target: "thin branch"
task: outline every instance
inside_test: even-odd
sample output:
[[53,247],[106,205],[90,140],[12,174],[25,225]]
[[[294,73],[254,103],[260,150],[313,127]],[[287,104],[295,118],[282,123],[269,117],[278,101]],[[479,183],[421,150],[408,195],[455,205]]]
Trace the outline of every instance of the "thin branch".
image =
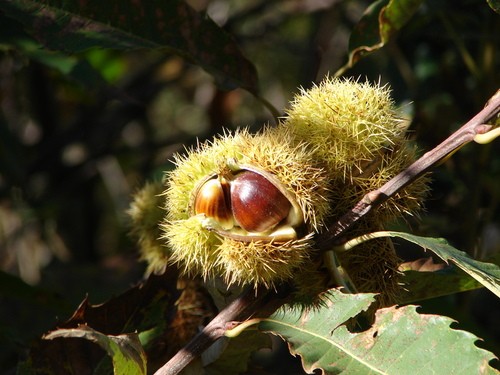
[[174,375],[178,374],[192,361],[199,356],[217,340],[223,336],[228,329],[234,328],[234,322],[248,319],[258,312],[260,316],[264,317],[275,311],[285,300],[278,298],[277,292],[272,292],[262,288],[257,290],[250,288],[227,306],[199,333],[183,348],[178,352],[164,365],[156,371],[154,375]]
[[426,153],[420,158],[377,190],[372,191],[368,193],[357,203],[353,209],[345,214],[336,222],[332,224],[326,232],[319,236],[316,242],[316,247],[320,250],[329,250],[337,238],[356,223],[360,219],[370,212],[374,208],[382,203],[427,172],[467,143],[473,140],[476,135],[486,133],[494,126],[485,124],[500,112],[500,89],[488,102],[486,106],[476,115],[469,121],[444,141],[432,150]]

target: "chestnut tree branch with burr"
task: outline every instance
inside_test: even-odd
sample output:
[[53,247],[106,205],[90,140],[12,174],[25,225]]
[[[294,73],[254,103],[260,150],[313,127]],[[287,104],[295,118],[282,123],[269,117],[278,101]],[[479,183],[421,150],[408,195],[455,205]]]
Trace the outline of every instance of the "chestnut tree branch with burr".
[[[327,230],[316,236],[315,241],[316,251],[328,251],[337,244],[342,242],[342,235],[356,224],[360,220],[383,202],[393,197],[404,188],[429,171],[466,144],[477,139],[484,139],[491,131],[490,141],[499,136],[497,127],[487,123],[495,120],[500,112],[500,90],[487,103],[480,112],[444,141],[433,149],[425,154],[378,189],[367,193],[351,210],[329,225]],[[157,375],[177,374],[194,358],[198,356],[217,340],[231,330],[236,331],[231,325],[237,320],[244,321],[255,316],[266,318],[262,311],[269,302],[269,297],[273,295],[273,291],[259,289],[254,292],[247,291],[239,296],[230,304],[221,310],[211,323],[206,326],[188,345],[155,373]]]

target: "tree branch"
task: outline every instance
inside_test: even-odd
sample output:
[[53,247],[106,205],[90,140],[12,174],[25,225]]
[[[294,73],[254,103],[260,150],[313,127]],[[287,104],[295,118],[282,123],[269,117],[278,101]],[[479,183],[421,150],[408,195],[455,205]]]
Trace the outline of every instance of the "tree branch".
[[250,288],[243,293],[227,306],[199,333],[183,348],[172,357],[166,364],[156,371],[154,375],[173,375],[178,374],[192,361],[203,353],[207,349],[218,339],[224,335],[225,331],[234,327],[234,322],[248,319],[258,313],[260,317],[265,317],[273,312],[286,301],[280,298],[277,291],[270,291],[263,288],[256,290]]

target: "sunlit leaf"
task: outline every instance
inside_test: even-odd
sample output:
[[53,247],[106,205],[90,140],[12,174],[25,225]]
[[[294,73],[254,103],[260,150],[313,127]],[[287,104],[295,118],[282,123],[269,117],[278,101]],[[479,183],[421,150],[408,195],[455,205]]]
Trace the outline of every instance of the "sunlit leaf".
[[45,339],[50,340],[57,338],[82,338],[98,344],[101,348],[105,350],[112,359],[114,371],[115,375],[127,375],[125,374],[135,375],[146,374],[146,356],[138,338],[137,334],[126,334],[115,336],[103,334],[85,325],[82,325],[77,328],[71,329],[60,329],[52,332],[45,336]]
[[233,38],[207,17],[203,17],[182,0],[168,0],[161,2],[144,2],[129,0],[100,1],[96,0],[81,1],[31,0],[14,0],[0,3],[0,9],[4,14],[17,20],[23,24],[27,32],[48,48],[68,52],[80,52],[92,48],[108,48],[125,50],[143,48],[162,48],[169,52],[176,53],[201,66],[215,77],[221,87],[228,89],[241,87],[255,93],[257,89],[256,69],[242,54]]
[[353,332],[348,329],[345,323],[347,319],[367,309],[375,298],[372,294],[347,295],[337,290],[330,290],[326,296],[326,302],[323,306],[306,310],[294,309],[285,306],[269,318],[259,323],[259,329],[279,335],[288,341],[292,353],[301,355],[304,369],[311,373],[316,369],[322,369],[325,374],[396,374],[400,375],[420,373],[424,374],[494,374],[495,370],[487,363],[494,358],[493,354],[475,346],[474,342],[479,338],[470,333],[450,328],[451,319],[443,316],[417,314],[415,306],[396,307],[384,308],[377,311],[373,325],[367,330],[360,332]]

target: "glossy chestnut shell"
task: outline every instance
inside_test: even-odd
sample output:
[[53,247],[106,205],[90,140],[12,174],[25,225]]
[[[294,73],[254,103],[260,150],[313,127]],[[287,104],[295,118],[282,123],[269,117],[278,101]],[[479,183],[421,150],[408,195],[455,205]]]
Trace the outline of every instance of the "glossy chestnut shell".
[[301,222],[301,215],[296,214],[299,210],[291,203],[289,194],[278,187],[279,183],[274,176],[267,173],[246,169],[239,169],[235,171],[227,171],[221,175],[214,175],[201,182],[198,188],[194,192],[191,205],[191,210],[195,215],[204,214],[207,219],[206,227],[237,240],[246,241],[258,238],[263,239],[277,239],[284,240],[295,238],[296,234],[293,227]]
[[245,171],[238,174],[231,185],[231,206],[235,221],[242,228],[249,232],[264,232],[273,228],[288,216],[292,206],[288,199],[269,181],[263,176],[254,172],[249,171]]
[[210,179],[203,184],[197,193],[194,204],[194,209],[196,214],[204,214],[208,217],[216,219],[223,229],[231,229],[233,226],[233,217],[230,205],[230,200],[229,193],[230,195],[229,185],[225,179]]

